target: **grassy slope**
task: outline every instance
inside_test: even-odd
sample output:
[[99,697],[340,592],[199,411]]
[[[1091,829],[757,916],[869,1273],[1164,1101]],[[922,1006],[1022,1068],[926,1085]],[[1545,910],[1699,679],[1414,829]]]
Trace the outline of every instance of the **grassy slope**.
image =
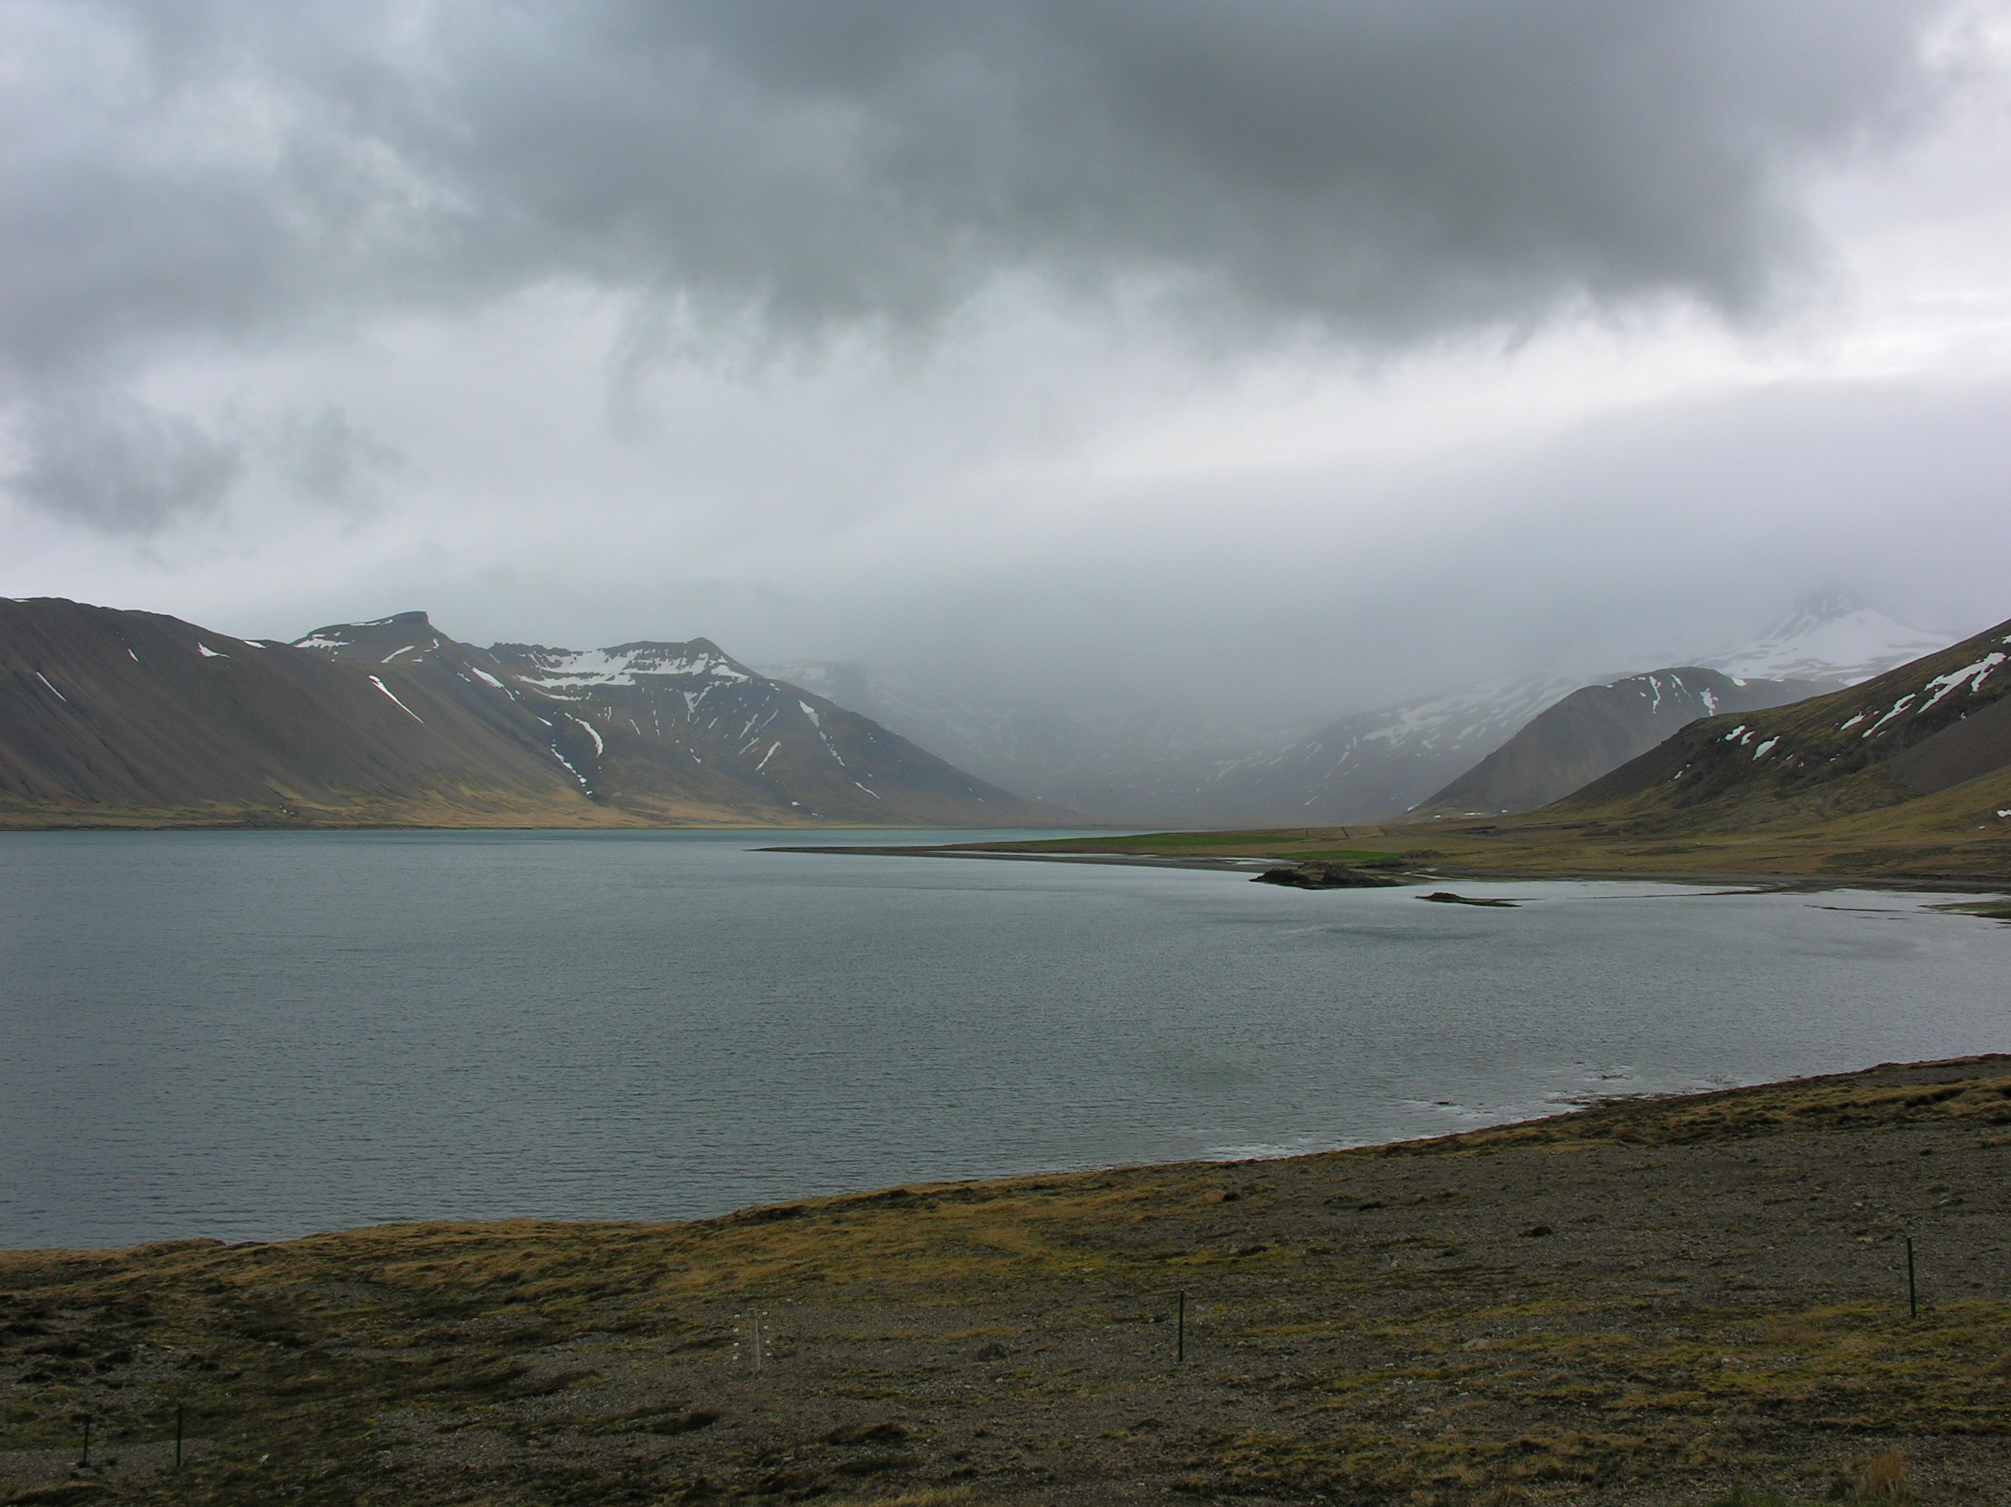
[[[1336,828],[1153,834],[1117,839],[1068,839],[1016,846],[1023,850],[1196,858],[1247,855],[1360,862],[1397,855],[1432,873],[1573,873],[1749,875],[1944,881],[1994,889],[2011,883],[2011,822],[1995,813],[2011,807],[2011,767],[1941,792],[1837,813],[1782,807],[1759,796],[1731,807],[1645,812],[1629,804],[1562,803],[1538,812],[1479,821],[1431,820]],[[1882,777],[1870,770],[1860,780],[1866,787]]]
[[[1278,829],[1231,833],[1157,833],[1119,843],[1089,838],[1002,847],[1060,854],[1118,853],[1178,859],[1238,855],[1360,863],[1393,856],[1404,858],[1418,871],[1441,877],[1505,874],[1732,875],[1902,882],[1924,880],[1996,889],[2011,884],[2011,834],[2001,820],[1972,824],[1940,821],[1925,800],[1899,820],[1885,814],[1755,832],[1712,832],[1682,836],[1593,817],[1566,821],[1547,816],[1504,817],[1485,822],[1402,823],[1323,829]],[[2011,807],[2011,789],[1997,799]]]
[[[1012,1501],[1206,1500],[1703,1503],[1737,1487],[1820,1501],[1896,1450],[1924,1501],[1986,1500],[2011,1470],[2011,1259],[2005,1248],[2011,1059],[1994,1058],[1625,1105],[1443,1140],[1266,1163],[1176,1166],[890,1191],[677,1226],[502,1224],[389,1227],[268,1245],[171,1244],[121,1252],[0,1254],[0,1496],[18,1501],[301,1502]],[[1903,1233],[1919,1242],[1925,1304],[1907,1317]],[[82,1414],[97,1419],[94,1472],[74,1472]],[[189,1465],[169,1471],[176,1405],[186,1407]],[[1189,1360],[1173,1360],[1177,1291],[1187,1293]]]

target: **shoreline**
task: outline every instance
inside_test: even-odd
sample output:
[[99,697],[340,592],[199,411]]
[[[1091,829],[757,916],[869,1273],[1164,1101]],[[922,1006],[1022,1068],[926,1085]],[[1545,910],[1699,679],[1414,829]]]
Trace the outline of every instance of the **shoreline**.
[[[1755,893],[1821,893],[1844,888],[2011,897],[2011,884],[1954,877],[1735,871],[1612,869],[1529,869],[1434,863],[1414,870],[1390,870],[1402,885],[1424,885],[1459,880],[1495,882],[1620,882],[1718,886]],[[962,845],[790,845],[758,848],[758,852],[1048,862],[1247,873],[1292,866],[1295,860],[1289,856],[1217,855],[1108,851],[1046,852]]]
[[1197,1169],[1255,1167],[1331,1157],[1429,1155],[1466,1150],[1484,1140],[1569,1129],[1578,1122],[1642,1111],[1693,1108],[1708,1111],[1722,1101],[1776,1092],[1790,1092],[1895,1074],[1954,1070],[2001,1071],[2011,1086],[2011,1051],[1904,1062],[1886,1062],[1848,1071],[1690,1089],[1594,1095],[1560,1102],[1554,1112],[1482,1123],[1467,1129],[1384,1141],[1366,1141],[1270,1155],[1191,1158],[1166,1162],[1104,1163],[1042,1167],[994,1176],[945,1180],[913,1179],[893,1189],[873,1188],[794,1196],[685,1219],[568,1219],[534,1215],[508,1215],[484,1219],[422,1219],[398,1220],[263,1239],[226,1240],[203,1235],[163,1235],[125,1245],[0,1247],[0,1264],[14,1258],[120,1258],[163,1248],[206,1246],[229,1251],[267,1249],[306,1242],[426,1230],[534,1227],[547,1230],[670,1229],[762,1222],[769,1210],[883,1200],[893,1191],[1007,1188],[1029,1183],[1120,1175],[1169,1174]]
[[[1738,1489],[1815,1502],[1851,1491],[1877,1461],[1900,1459],[1916,1496],[1987,1499],[2011,1470],[2002,1358],[2010,1349],[2011,1055],[1998,1054],[1595,1106],[1484,1130],[1268,1161],[1132,1167],[847,1193],[680,1224],[440,1223],[377,1227],[268,1244],[166,1242],[119,1251],[0,1253],[7,1340],[0,1348],[0,1498],[175,1503],[298,1494],[306,1503],[513,1500],[1055,1504],[1425,1500],[1702,1507]],[[78,1419],[90,1415],[92,1465],[79,1467]],[[183,1470],[172,1468],[177,1408],[186,1413]],[[1916,1312],[1906,1290],[1908,1240],[1918,1254]]]

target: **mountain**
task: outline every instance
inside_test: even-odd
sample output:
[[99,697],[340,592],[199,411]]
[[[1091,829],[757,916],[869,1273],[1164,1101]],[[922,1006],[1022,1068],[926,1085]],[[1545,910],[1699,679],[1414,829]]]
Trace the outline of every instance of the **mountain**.
[[342,664],[378,664],[444,684],[452,678],[512,701],[587,796],[655,825],[758,821],[781,824],[986,826],[1051,825],[1071,814],[1031,803],[969,775],[871,720],[811,692],[758,674],[707,640],[633,643],[586,651],[521,644],[496,644],[483,651],[443,638],[420,612],[374,622],[319,628],[297,645]]
[[1701,664],[1730,676],[1754,679],[1824,681],[1842,685],[1856,684],[1941,649],[1947,639],[1903,625],[1840,589],[1830,588],[1807,595],[1784,617],[1752,644],[1701,660]]
[[2011,816],[2011,627],[2008,622],[1859,685],[1771,710],[1718,716],[1693,723],[1655,748],[1545,810],[1545,817],[1598,816],[1641,832],[1751,830],[1788,823],[1822,823],[1891,808],[1903,808],[1906,822],[1962,831],[2003,832]]
[[[1544,804],[1651,747],[1686,720],[1719,709],[1768,706],[1877,674],[1946,641],[1907,627],[1838,591],[1807,597],[1754,642],[1685,667],[1599,679],[1549,672],[1496,680],[1333,719],[1311,732],[1219,712],[1203,696],[1150,708],[1105,701],[1033,703],[852,665],[809,663],[770,670],[776,677],[813,687],[992,781],[1114,825],[1247,827],[1340,825],[1389,819],[1411,809],[1514,810]],[[1503,748],[1552,708],[1559,712],[1511,754]],[[1483,775],[1476,767],[1499,751],[1504,755]]]
[[1595,684],[1547,674],[1500,681],[1379,711],[1344,717],[1270,758],[1251,760],[1217,780],[1210,816],[1230,825],[1333,825],[1389,818],[1404,812],[1505,812],[1539,808],[1644,752],[1696,716],[1779,705],[1877,674],[1940,647],[1946,640],[1903,625],[1838,590],[1807,596],[1755,642],[1695,665],[1644,672]]
[[56,599],[0,600],[0,808],[10,817],[37,811],[101,817],[234,812],[280,822],[339,812],[362,822],[443,818],[453,813],[503,822],[535,817],[594,824],[606,818],[579,794],[515,708],[421,683],[388,666],[375,675],[331,667],[319,656],[270,641],[238,639],[159,614],[119,611]]
[[1725,709],[1771,706],[1877,674],[1943,643],[1834,590],[1807,597],[1756,641],[1689,666],[1588,683],[1583,676],[1543,673],[1489,682],[1334,719],[1310,733],[1221,714],[1198,701],[1145,709],[1106,703],[1034,705],[849,664],[798,664],[770,671],[848,704],[989,779],[1115,825],[1248,827],[1341,825],[1387,819],[1409,810],[1503,811],[1538,807],[1647,750],[1690,718]]
[[0,602],[0,820],[214,821],[409,825],[1048,825],[1068,818],[977,780],[874,723],[825,699],[755,674],[705,640],[578,651],[512,644],[479,649],[443,636],[422,612],[318,629],[292,644],[235,639],[171,618],[46,599]]
[[1563,797],[1656,746],[1691,721],[1725,712],[1760,710],[1794,702],[1829,689],[1821,683],[1740,678],[1695,666],[1659,670],[1576,690],[1530,720],[1513,737],[1456,780],[1414,808],[1414,814],[1499,814],[1532,810]]

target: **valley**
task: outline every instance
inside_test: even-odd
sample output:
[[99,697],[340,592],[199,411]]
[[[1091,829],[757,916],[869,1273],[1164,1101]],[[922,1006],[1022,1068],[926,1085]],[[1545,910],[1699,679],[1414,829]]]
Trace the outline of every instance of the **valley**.
[[1830,880],[1918,881],[2001,886],[2011,878],[2011,621],[1856,686],[1773,708],[1701,718],[1617,769],[1537,811],[1478,820],[1434,814],[1393,822],[1225,833],[1164,833],[1112,841],[1068,840],[1019,845],[1019,850],[1176,858],[1236,854],[1287,859],[1396,860],[1416,874],[1565,873],[1793,876]]
[[1006,788],[1079,811],[1101,825],[1235,828],[1346,824],[1397,819],[1406,813],[1526,810],[1541,806],[1645,752],[1696,715],[1783,703],[1864,680],[1942,647],[1945,640],[1900,623],[1843,592],[1813,592],[1748,643],[1629,673],[1576,674],[1566,666],[1461,684],[1294,727],[1277,713],[1229,717],[1202,693],[1157,706],[1132,704],[1113,686],[1087,699],[1057,687],[1046,701],[995,695],[949,678],[881,673],[860,665],[802,663],[774,673],[812,686]]

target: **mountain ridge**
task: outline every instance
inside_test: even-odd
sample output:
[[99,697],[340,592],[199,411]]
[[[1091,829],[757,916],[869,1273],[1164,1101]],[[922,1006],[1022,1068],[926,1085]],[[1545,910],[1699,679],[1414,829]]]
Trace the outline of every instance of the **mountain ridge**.
[[1575,690],[1531,719],[1514,736],[1449,785],[1410,810],[1413,816],[1506,814],[1537,809],[1563,797],[1656,746],[1693,720],[1729,711],[1760,710],[1804,699],[1831,689],[1817,682],[1742,678],[1694,665],[1665,668]]
[[1074,814],[1032,804],[977,779],[848,709],[749,671],[707,639],[579,652],[531,645],[470,646],[449,638],[422,611],[317,628],[293,642],[239,639],[172,618],[46,598],[0,601],[0,823],[554,826],[1066,826]]
[[1803,816],[1824,819],[1913,802],[1974,786],[1978,799],[1995,800],[1993,815],[2011,799],[2011,674],[2011,620],[1860,684],[1777,708],[1700,719],[1646,753],[1544,809],[1557,816],[1595,812],[1641,824],[1748,827]]

